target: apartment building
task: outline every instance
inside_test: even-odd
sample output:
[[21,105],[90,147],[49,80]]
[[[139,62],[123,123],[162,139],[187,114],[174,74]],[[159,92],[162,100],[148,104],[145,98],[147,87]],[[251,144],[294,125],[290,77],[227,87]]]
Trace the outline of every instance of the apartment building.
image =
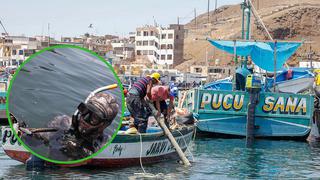
[[135,46],[134,42],[133,42],[129,39],[123,38],[121,39],[117,39],[112,41],[111,43],[113,50],[113,55],[114,55],[121,60],[132,60],[134,58]]
[[12,66],[19,65],[38,50],[39,49],[41,48],[41,42],[34,38],[22,36],[5,36],[1,38],[0,43],[0,66]]
[[136,49],[135,51],[136,59],[142,59],[147,58],[151,62],[156,64],[169,66],[170,65],[175,65],[176,63],[181,61],[183,54],[183,40],[184,36],[180,36],[184,29],[182,25],[171,25],[167,28],[155,26],[148,26],[140,27],[136,29],[135,41],[135,45]]

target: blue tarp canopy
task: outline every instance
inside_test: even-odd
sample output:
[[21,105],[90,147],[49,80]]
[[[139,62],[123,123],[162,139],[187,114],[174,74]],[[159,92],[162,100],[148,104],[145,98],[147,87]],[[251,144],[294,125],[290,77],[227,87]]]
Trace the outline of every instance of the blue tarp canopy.
[[[236,54],[239,56],[251,56],[252,61],[258,66],[262,69],[269,71],[274,71],[274,50],[275,42],[255,42],[239,41],[235,41],[215,40],[210,39],[208,40],[211,44],[219,49],[231,54],[234,54],[234,47],[236,47]],[[293,42],[277,42],[276,51],[277,55],[276,62],[276,71],[281,70],[284,64],[295,52],[301,45],[303,43]]]

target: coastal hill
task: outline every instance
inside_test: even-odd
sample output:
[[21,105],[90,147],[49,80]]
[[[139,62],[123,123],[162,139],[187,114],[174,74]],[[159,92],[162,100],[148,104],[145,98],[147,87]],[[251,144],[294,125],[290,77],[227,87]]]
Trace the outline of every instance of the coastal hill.
[[[307,60],[307,53],[312,52],[312,59],[316,61],[320,61],[320,1],[316,0],[252,0],[255,8],[273,38],[278,40],[309,41],[313,42],[310,44],[306,43],[302,45],[294,56],[287,62],[291,66],[297,66],[300,60]],[[242,14],[240,5],[221,6],[218,10],[209,12],[209,24],[207,13],[202,14],[195,18],[185,25],[186,31],[186,35],[184,49],[184,62],[175,67],[182,71],[188,71],[190,65],[206,65],[206,52],[208,59],[208,63],[213,66],[218,58],[220,60],[218,66],[225,66],[230,65],[231,56],[211,46],[208,41],[204,40],[205,38],[233,40],[241,38],[241,18]],[[252,14],[251,21],[251,39],[260,40],[268,40],[268,36]]]

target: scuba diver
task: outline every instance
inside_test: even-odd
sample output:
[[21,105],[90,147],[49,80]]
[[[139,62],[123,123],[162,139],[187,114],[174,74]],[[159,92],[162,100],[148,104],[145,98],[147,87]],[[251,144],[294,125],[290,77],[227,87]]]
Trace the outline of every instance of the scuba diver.
[[[88,99],[87,103],[81,103],[78,107],[78,113],[72,116],[72,118],[66,115],[59,116],[55,117],[53,121],[49,122],[48,127],[56,130],[55,132],[35,133],[31,136],[26,133],[22,135],[21,139],[25,142],[34,147],[44,145],[49,147],[49,152],[48,156],[51,159],[60,160],[64,161],[81,159],[87,157],[96,152],[103,146],[111,136],[104,133],[104,130],[112,123],[118,112],[119,106],[115,99],[112,95],[104,93],[98,93]],[[35,137],[37,141],[34,140]]]
[[[161,112],[164,115],[165,123],[169,129],[169,124],[170,116],[171,112],[174,107],[174,98],[178,96],[178,88],[173,84],[175,83],[170,83],[170,85],[168,86],[156,86],[152,88],[151,93],[152,95],[151,100],[153,101],[154,105],[158,111],[157,117],[158,115],[159,117]],[[166,102],[166,100],[169,100],[169,108]]]
[[154,73],[152,74],[147,76],[140,79],[132,85],[133,86],[129,89],[128,94],[126,100],[127,108],[131,114],[134,119],[134,125],[136,129],[137,129],[139,133],[145,133],[147,128],[148,120],[148,118],[151,114],[151,110],[149,109],[149,105],[147,104],[146,99],[151,99],[151,91],[152,87],[160,82],[160,74],[158,73]]

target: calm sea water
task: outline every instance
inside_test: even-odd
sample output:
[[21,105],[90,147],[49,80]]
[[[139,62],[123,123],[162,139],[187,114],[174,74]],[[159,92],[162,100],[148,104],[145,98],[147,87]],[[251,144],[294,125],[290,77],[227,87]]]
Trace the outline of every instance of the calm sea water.
[[[257,140],[254,148],[250,149],[245,148],[245,139],[223,139],[199,138],[190,144],[190,149],[194,157],[194,161],[191,168],[187,168],[182,166],[175,161],[171,161],[147,166],[144,167],[147,173],[152,173],[160,179],[257,179],[296,178],[300,179],[309,178],[320,178],[320,147],[312,147],[308,144],[304,142],[288,141]],[[56,178],[67,179],[65,178],[102,179],[141,179],[140,174],[134,174],[143,172],[139,166],[119,169],[93,169],[81,168],[47,169],[42,172],[26,171],[24,165],[9,159],[1,150],[0,155],[0,177],[13,179],[24,178],[32,179],[33,178],[42,179],[47,178],[51,179]],[[192,159],[190,155],[188,159]]]
[[[9,110],[16,116],[19,121],[24,121],[29,127],[36,128],[47,127],[48,122],[53,120],[55,116],[63,115],[67,115],[71,118],[80,102],[84,102],[90,92],[103,86],[118,83],[112,72],[105,63],[101,61],[96,57],[85,51],[74,48],[57,48],[52,51],[47,51],[37,56],[28,62],[21,70],[12,83],[12,87],[9,97]],[[108,135],[112,135],[118,127],[122,112],[121,109],[122,101],[121,97],[122,93],[119,87],[105,92],[113,94],[116,98],[119,105],[118,115],[113,122],[105,131]],[[47,157],[48,150],[46,146],[42,147],[33,145],[29,148],[38,153]],[[25,143],[31,144],[29,141]]]

